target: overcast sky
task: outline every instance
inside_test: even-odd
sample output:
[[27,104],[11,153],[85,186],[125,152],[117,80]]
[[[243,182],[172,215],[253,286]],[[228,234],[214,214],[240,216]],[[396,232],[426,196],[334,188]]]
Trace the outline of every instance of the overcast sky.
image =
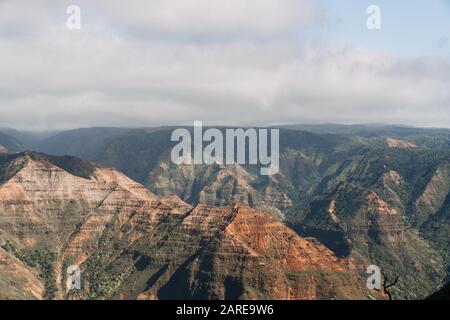
[[[194,120],[201,120],[208,125],[259,125],[332,122],[345,123],[391,123],[424,126],[450,126],[450,0],[347,0],[343,1],[329,0],[92,0],[53,1],[0,0],[0,126],[24,129],[61,129],[92,126],[147,126],[171,124],[192,124]],[[70,30],[66,27],[67,7],[76,3],[81,9],[81,30]],[[381,30],[368,30],[366,9],[371,3],[381,7]]]

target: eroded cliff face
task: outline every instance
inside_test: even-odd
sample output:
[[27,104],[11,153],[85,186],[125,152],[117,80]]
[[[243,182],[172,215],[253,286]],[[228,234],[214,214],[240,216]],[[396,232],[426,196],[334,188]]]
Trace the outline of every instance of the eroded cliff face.
[[445,163],[437,168],[433,176],[420,196],[415,203],[416,210],[414,220],[415,224],[419,226],[425,222],[431,216],[437,213],[442,207],[446,198],[450,192],[450,163]]
[[[76,262],[90,252],[90,248],[103,229],[110,212],[115,212],[116,208],[124,207],[129,204],[128,199],[133,198],[132,204],[138,207],[140,199],[150,201],[156,198],[145,188],[112,169],[99,167],[87,162],[74,163],[69,159],[66,164],[71,173],[52,163],[50,158],[37,154],[25,153],[10,158],[4,167],[5,182],[0,186],[0,215],[1,245],[29,264],[46,274],[47,295],[62,297],[60,282],[62,276],[59,268],[68,263]],[[69,250],[75,251],[79,250],[81,256],[74,259],[66,259]],[[67,158],[52,159],[63,163]],[[79,171],[84,176],[77,176],[75,171]],[[83,247],[79,239],[84,237]]]
[[292,207],[292,201],[289,196],[278,188],[280,177],[268,177],[266,182],[263,186],[258,182],[259,174],[253,173],[240,165],[184,165],[176,166],[171,164],[170,160],[165,160],[149,174],[147,185],[154,193],[164,196],[173,194],[178,196],[188,203],[194,204],[202,204],[210,206],[215,206],[235,204],[245,205],[260,210],[271,213],[276,216],[282,217],[284,209]]
[[[277,299],[327,299],[334,297],[353,299],[364,299],[366,296],[353,286],[352,282],[361,282],[356,273],[348,272],[355,269],[352,261],[347,259],[340,260],[328,249],[313,238],[302,238],[281,223],[265,215],[246,208],[239,208],[236,212],[236,216],[226,229],[224,235],[232,247],[244,248],[249,259],[247,269],[249,281],[247,294],[251,297],[250,293],[254,290],[260,292],[262,297],[273,297]],[[268,278],[269,286],[257,285]],[[263,274],[262,278],[255,275],[252,270],[257,270],[256,274]],[[226,251],[226,246],[218,252]],[[221,242],[221,246],[227,242]]]
[[[400,208],[396,208],[384,201],[376,192],[351,184],[343,183],[322,199],[314,201],[304,211],[300,216],[300,222],[294,225],[295,229],[302,235],[315,237],[334,251],[338,256],[360,258],[367,264],[374,264],[379,266],[388,274],[398,275],[402,279],[393,290],[394,294],[398,297],[413,299],[424,298],[438,286],[441,280],[445,276],[444,263],[441,255],[415,231],[410,229],[407,224],[405,214]],[[398,174],[392,172],[384,176],[384,182],[388,180],[397,184],[401,184],[402,180]],[[391,198],[396,199],[398,195]]]
[[[104,274],[97,274],[101,286],[92,290],[100,295],[107,294],[114,298],[165,299],[254,299],[258,298],[283,299],[366,299],[369,293],[365,287],[365,282],[350,259],[340,260],[328,249],[313,239],[304,239],[280,222],[266,214],[244,207],[215,207],[198,206],[182,215],[172,215],[165,217],[165,223],[146,233],[140,226],[142,219],[130,220],[118,228],[115,236],[108,236],[99,251],[103,255],[94,257],[86,263],[86,269],[106,265],[114,272],[108,276]],[[133,265],[125,277],[119,266]]]
[[34,160],[27,154],[12,161],[10,167],[12,171],[19,169],[10,179],[0,186],[0,209],[2,213],[0,217],[0,229],[11,236],[17,245],[25,247],[42,246],[50,248],[61,248],[67,238],[73,231],[73,227],[84,219],[88,217],[91,211],[99,207],[107,200],[114,199],[120,203],[130,194],[147,199],[155,198],[148,190],[112,169],[99,167],[94,169],[91,177],[85,178],[71,174],[45,159]]
[[[395,244],[404,242],[405,230],[405,225],[400,211],[392,207],[382,199],[373,191],[351,184],[344,183],[333,190],[323,199],[313,201],[304,211],[300,216],[299,226],[303,228],[304,232],[319,233],[322,231],[333,231],[340,234],[341,240],[343,246],[356,241],[360,244],[364,243],[365,245],[386,243]],[[344,242],[343,237],[349,240]]]
[[418,146],[413,143],[406,140],[403,140],[391,138],[386,138],[386,142],[389,147],[394,148],[418,148],[416,147]]
[[[131,180],[115,170],[72,158],[60,158],[30,153],[25,153],[1,158],[0,213],[0,273],[1,293],[3,298],[142,298],[147,299],[202,298],[206,299],[225,298],[319,299],[342,298],[368,298],[365,282],[350,259],[339,259],[327,248],[313,239],[302,238],[284,224],[268,214],[243,207],[192,207],[175,196],[157,197],[141,185]],[[66,270],[69,265],[79,265],[82,272],[83,289],[78,292],[65,293]]]

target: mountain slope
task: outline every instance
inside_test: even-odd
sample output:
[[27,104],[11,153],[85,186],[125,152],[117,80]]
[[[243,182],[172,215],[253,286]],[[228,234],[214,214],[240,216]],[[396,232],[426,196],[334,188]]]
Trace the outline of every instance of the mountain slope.
[[7,151],[12,152],[19,152],[25,150],[23,143],[19,140],[9,135],[0,132],[0,146],[4,147]]
[[294,229],[304,236],[311,236],[316,237],[339,256],[352,257],[363,257],[368,263],[380,266],[386,274],[400,276],[400,282],[391,290],[395,297],[414,299],[425,297],[439,285],[445,274],[443,259],[439,252],[419,236],[418,232],[407,225],[400,210],[392,207],[378,196],[375,192],[352,184],[342,183],[326,197],[314,201],[296,218],[300,221],[293,224]]
[[77,156],[84,159],[94,160],[97,153],[107,141],[124,133],[130,130],[130,129],[99,127],[101,128],[84,128],[66,131],[65,131],[52,135],[34,143],[35,149],[43,153],[61,156],[66,155]]
[[427,298],[427,300],[450,300],[450,284],[447,284],[447,285]]
[[[450,162],[449,131],[442,129],[425,129],[391,126],[327,126],[304,127],[280,130],[280,173],[274,176],[259,176],[258,166],[188,165],[176,166],[170,160],[171,145],[170,138],[171,128],[137,129],[111,135],[107,129],[89,129],[73,133],[75,137],[81,137],[72,151],[90,154],[89,158],[118,168],[159,196],[176,195],[194,207],[201,204],[210,206],[243,205],[269,213],[274,217],[291,225],[303,236],[316,236],[339,257],[359,257],[362,263],[374,263],[390,272],[397,272],[402,277],[394,291],[397,298],[421,298],[429,294],[449,277],[450,257],[448,238],[450,227],[449,210]],[[334,214],[339,221],[334,221],[329,213],[333,200],[340,215]],[[97,140],[88,138],[98,130],[102,131]],[[381,208],[394,214],[380,214],[377,208]],[[317,132],[313,133],[297,130],[302,128]]]
[[40,299],[44,296],[44,285],[39,276],[38,272],[13,255],[0,247],[0,300],[12,299],[17,300],[25,299],[29,300]]
[[[139,213],[133,218],[123,224],[111,228],[101,243],[101,255],[96,255],[87,260],[86,267],[102,285],[94,289],[95,295],[119,298],[179,299],[183,298],[196,299],[267,299],[328,299],[335,298],[346,299],[367,298],[368,292],[364,289],[365,281],[354,271],[350,261],[337,259],[328,249],[311,239],[304,239],[278,221],[274,220],[267,215],[247,208],[233,208],[229,207],[211,208],[200,206],[181,215],[170,215],[165,223],[146,233],[139,225],[144,218]],[[122,266],[134,264],[124,275]],[[170,231],[170,236],[167,235],[167,227]],[[104,272],[106,265],[109,271]],[[129,280],[121,281],[125,277]]]
[[[2,181],[0,185],[0,235],[2,270],[0,296],[6,298],[136,298],[145,299],[202,298],[206,299],[227,298],[318,299],[343,298],[367,298],[369,293],[365,287],[365,281],[351,260],[338,258],[328,249],[313,239],[302,238],[284,224],[263,213],[243,207],[223,207],[213,208],[202,206],[194,208],[175,197],[160,198],[114,169],[99,166],[91,162],[69,157],[57,157],[28,152],[14,155],[0,155]],[[65,294],[66,268],[70,265],[80,265],[83,287],[81,291]]]

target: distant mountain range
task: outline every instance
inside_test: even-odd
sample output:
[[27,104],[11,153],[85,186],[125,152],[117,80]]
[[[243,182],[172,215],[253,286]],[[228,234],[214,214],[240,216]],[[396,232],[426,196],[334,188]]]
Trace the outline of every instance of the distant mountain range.
[[[0,143],[9,154],[0,155],[0,239],[1,248],[0,279],[0,297],[33,298],[206,298],[344,299],[387,298],[384,294],[366,290],[365,283],[367,265],[378,265],[387,277],[399,277],[398,284],[390,289],[395,299],[422,299],[433,293],[449,280],[450,190],[450,130],[374,125],[369,126],[324,124],[280,127],[280,173],[273,176],[259,176],[257,166],[241,165],[174,165],[170,159],[172,127],[132,129],[122,128],[93,128],[65,131],[41,136],[4,129],[0,130]],[[82,291],[64,295],[64,266],[79,263],[88,278]],[[16,274],[12,269],[23,270]]]

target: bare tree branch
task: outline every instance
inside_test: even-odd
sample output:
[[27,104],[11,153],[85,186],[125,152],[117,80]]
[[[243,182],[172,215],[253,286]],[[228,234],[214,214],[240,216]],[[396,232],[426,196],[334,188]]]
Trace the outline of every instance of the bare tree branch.
[[383,289],[384,293],[388,295],[389,300],[393,300],[391,292],[388,289],[394,286],[398,283],[400,277],[398,275],[393,282],[389,283],[389,278],[383,271],[382,274],[384,279],[383,284]]

